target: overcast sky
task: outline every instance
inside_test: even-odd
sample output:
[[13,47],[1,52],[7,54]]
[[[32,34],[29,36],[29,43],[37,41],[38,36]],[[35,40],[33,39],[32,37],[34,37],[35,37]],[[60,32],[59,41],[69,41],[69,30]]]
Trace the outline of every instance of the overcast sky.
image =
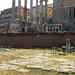
[[[0,0],[0,11],[4,10],[5,9],[13,7],[12,6],[12,0]],[[48,0],[48,4],[52,4],[53,2],[53,0]],[[28,0],[28,6],[26,7],[30,8],[30,0]],[[36,1],[36,0],[33,0],[33,4],[35,7]],[[24,0],[22,0],[22,1],[21,5],[24,6]],[[16,0],[16,7],[18,4],[18,0]]]

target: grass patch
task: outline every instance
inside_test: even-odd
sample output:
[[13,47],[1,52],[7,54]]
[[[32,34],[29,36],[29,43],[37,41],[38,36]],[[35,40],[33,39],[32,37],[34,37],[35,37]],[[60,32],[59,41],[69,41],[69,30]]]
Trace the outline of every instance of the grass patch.
[[67,56],[61,55],[50,55],[52,56],[48,56],[48,58],[59,58],[70,59],[68,60],[72,59],[75,59],[75,57],[70,56],[66,55]]

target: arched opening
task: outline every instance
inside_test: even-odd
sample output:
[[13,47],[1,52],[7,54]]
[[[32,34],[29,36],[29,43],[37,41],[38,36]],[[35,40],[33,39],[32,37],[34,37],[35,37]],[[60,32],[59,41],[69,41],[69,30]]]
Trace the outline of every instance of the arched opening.
[[22,28],[22,32],[25,32],[25,30],[26,29]]

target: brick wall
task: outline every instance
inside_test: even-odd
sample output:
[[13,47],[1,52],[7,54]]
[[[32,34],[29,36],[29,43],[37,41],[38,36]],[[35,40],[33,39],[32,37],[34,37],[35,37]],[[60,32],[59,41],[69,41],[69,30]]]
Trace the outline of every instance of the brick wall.
[[18,47],[26,48],[30,48],[37,47],[42,48],[57,47],[61,47],[65,45],[66,41],[66,39],[71,39],[71,45],[74,46],[75,46],[75,33],[73,32],[68,32],[66,33],[61,34],[55,33],[40,33],[42,34],[34,33],[9,33],[5,34],[4,32],[4,34],[0,34],[0,46],[8,46],[15,47],[20,48]]

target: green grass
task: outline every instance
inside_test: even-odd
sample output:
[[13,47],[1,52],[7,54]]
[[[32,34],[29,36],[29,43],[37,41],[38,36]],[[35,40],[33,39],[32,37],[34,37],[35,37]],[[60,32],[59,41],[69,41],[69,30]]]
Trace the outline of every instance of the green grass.
[[72,59],[75,59],[75,57],[73,56],[72,56],[64,55],[66,56],[62,55],[52,55],[47,57],[52,58],[59,58],[70,59],[68,60]]
[[2,64],[2,61],[0,61],[0,64]]

